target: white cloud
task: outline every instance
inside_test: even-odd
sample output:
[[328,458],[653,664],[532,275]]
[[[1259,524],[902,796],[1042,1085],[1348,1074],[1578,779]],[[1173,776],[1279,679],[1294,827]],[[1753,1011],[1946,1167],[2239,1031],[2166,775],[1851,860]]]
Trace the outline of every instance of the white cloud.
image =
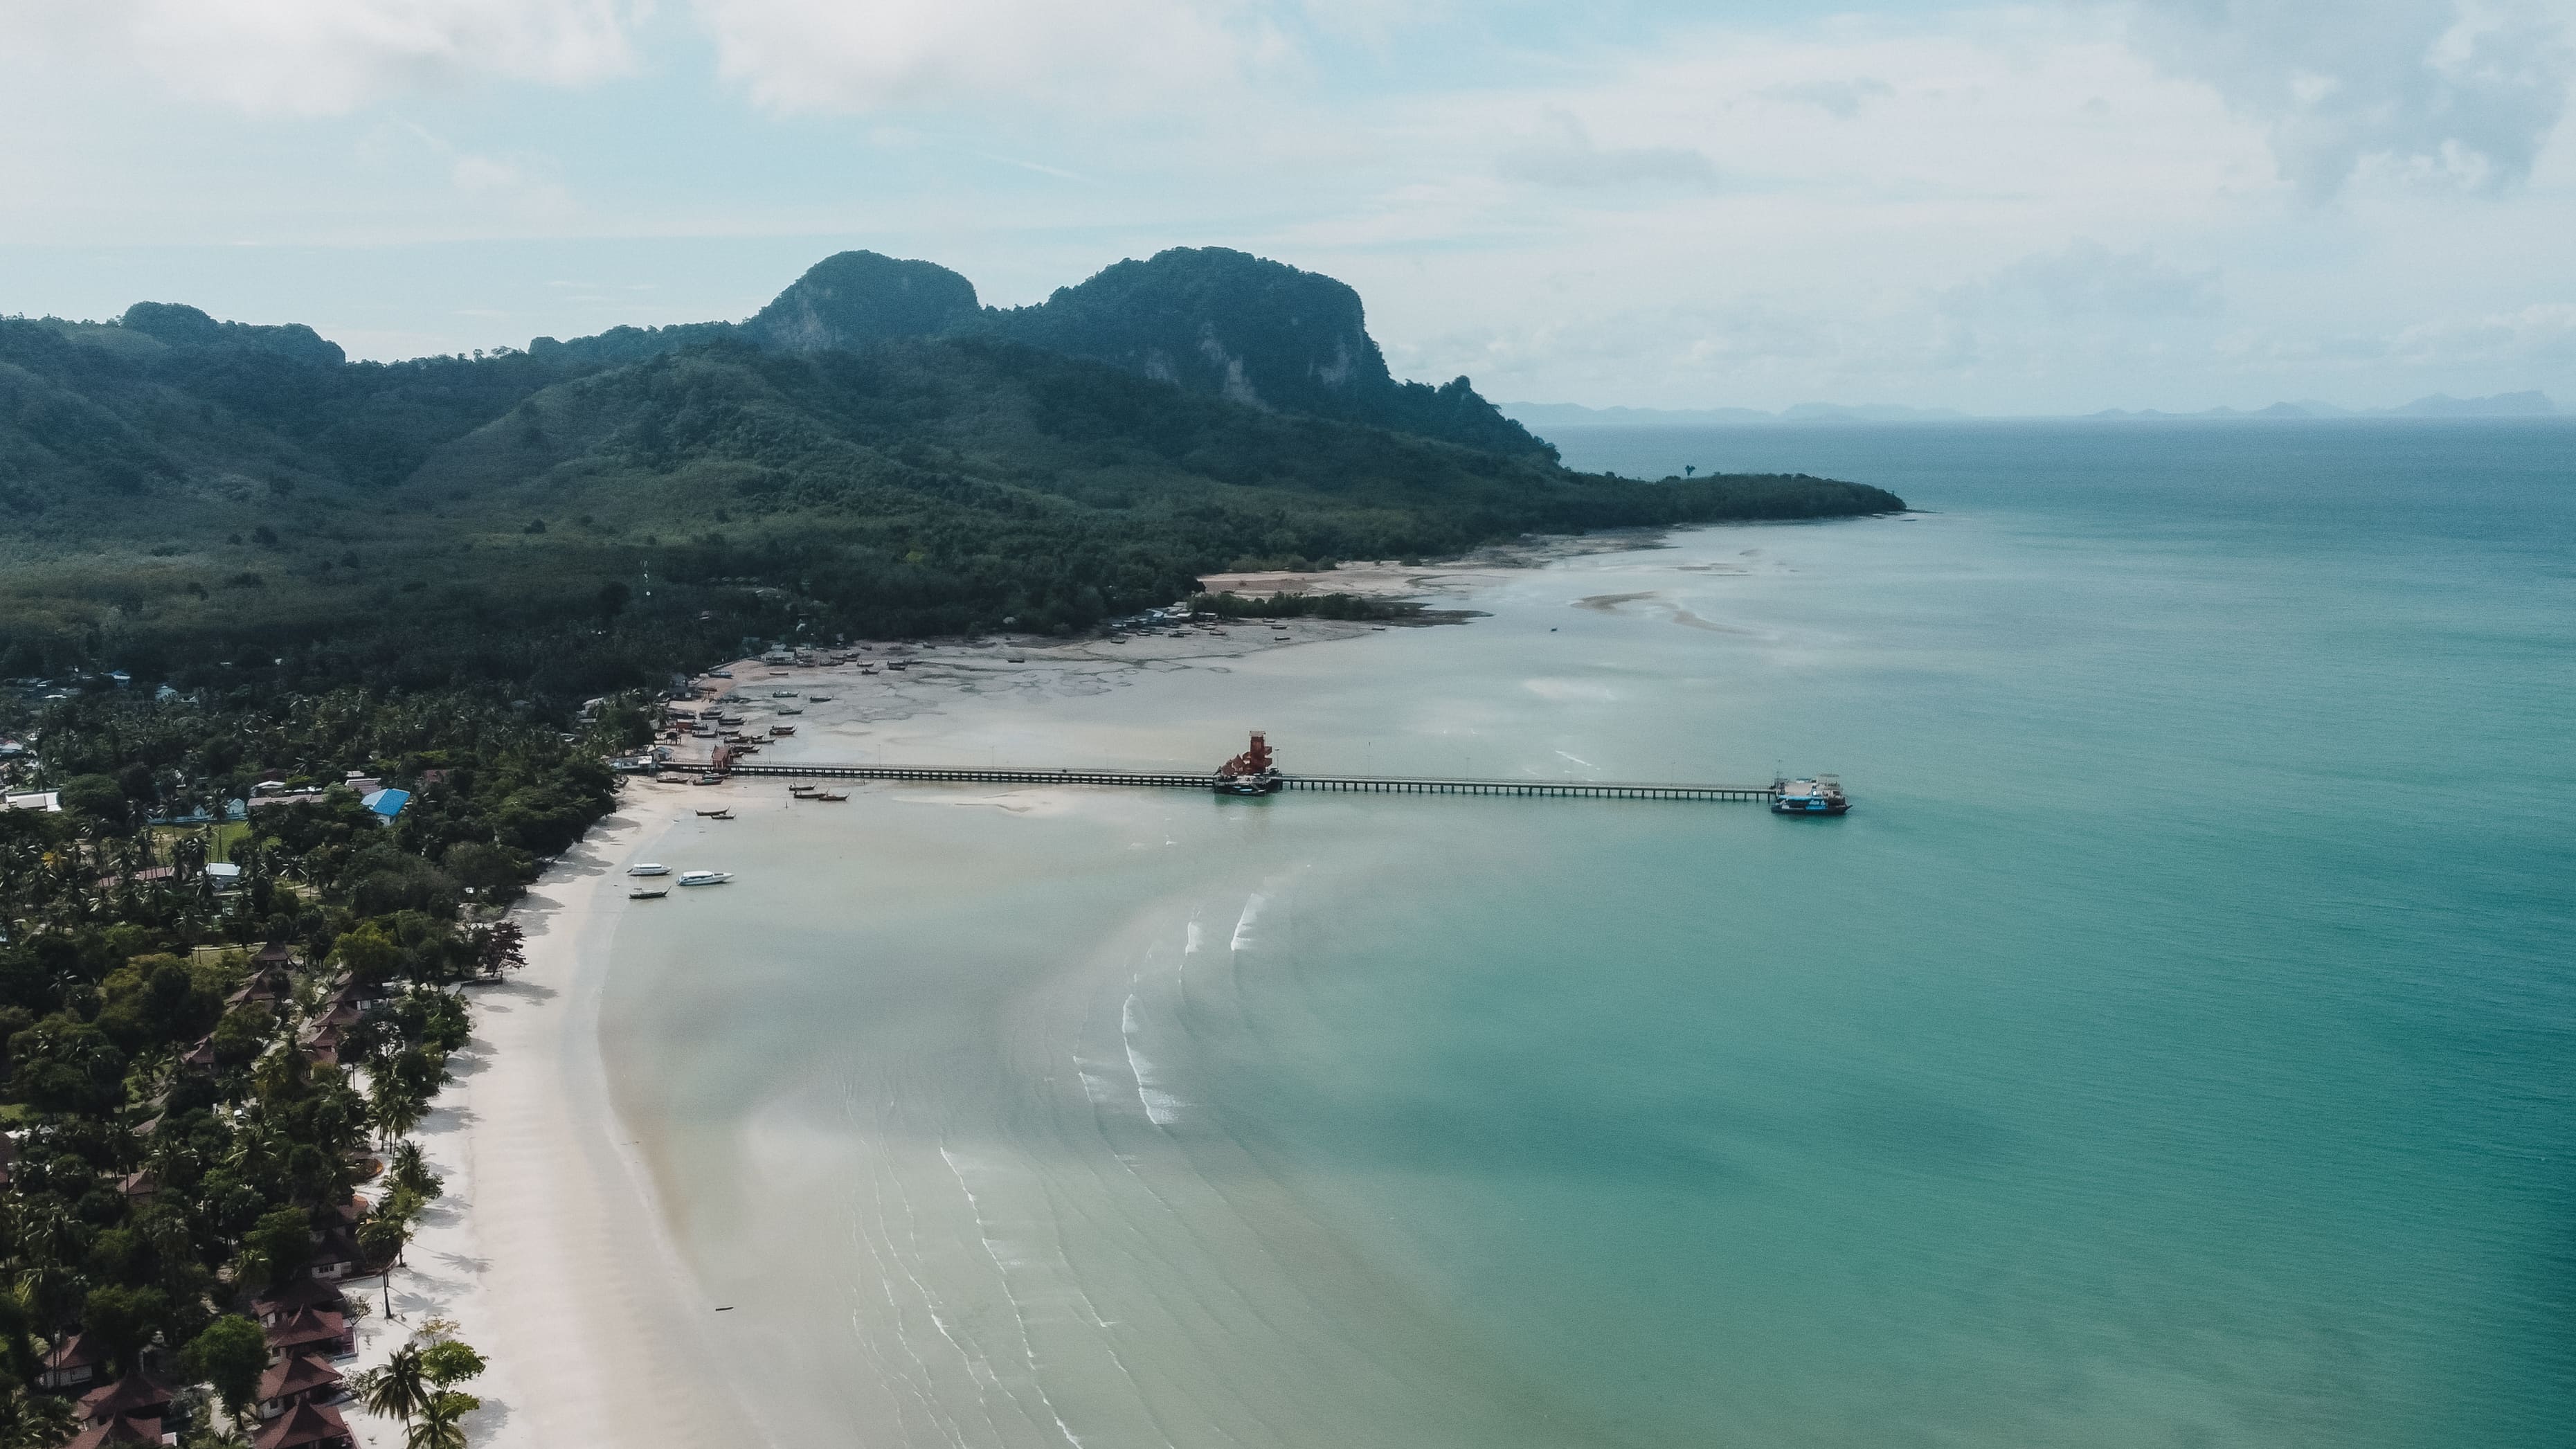
[[2118,252],[2093,239],[2078,239],[2059,250],[2028,255],[1976,282],[1952,289],[1943,300],[1948,311],[1965,315],[2032,310],[2057,323],[2079,319],[2210,316],[2222,309],[2215,271],[2174,267],[2146,251]]
[[1045,0],[872,0],[868,3],[819,3],[815,0],[695,0],[695,12],[716,46],[719,72],[767,110],[790,113],[865,113],[907,108],[970,109],[1027,100],[1126,111],[1195,103],[1266,66],[1289,60],[1292,48],[1264,6],[1220,0],[1093,0],[1080,6]]
[[1849,120],[1855,117],[1867,102],[1894,94],[1894,89],[1885,81],[1873,78],[1817,79],[1770,87],[1763,93],[1770,98],[1812,105],[1839,119]]
[[1502,154],[1499,171],[1507,179],[1560,188],[1591,189],[1660,184],[1704,189],[1716,186],[1719,173],[1707,154],[1694,148],[1663,145],[1604,148],[1595,143],[1587,127],[1571,112],[1551,107],[1546,111],[1539,132]]
[[2282,176],[2312,198],[2330,196],[2365,168],[2385,168],[2398,177],[2482,192],[2522,182],[2564,110],[2576,68],[2576,38],[2568,35],[2565,8],[2548,0],[2138,0],[2131,30],[2138,46],[2171,71],[2210,84],[2231,108],[2264,124]]
[[318,116],[345,114],[391,93],[482,78],[502,78],[556,85],[587,84],[632,68],[630,6],[620,0],[31,0],[0,14],[0,42],[20,51],[56,52],[114,64],[132,63],[179,93],[229,104],[254,113]]

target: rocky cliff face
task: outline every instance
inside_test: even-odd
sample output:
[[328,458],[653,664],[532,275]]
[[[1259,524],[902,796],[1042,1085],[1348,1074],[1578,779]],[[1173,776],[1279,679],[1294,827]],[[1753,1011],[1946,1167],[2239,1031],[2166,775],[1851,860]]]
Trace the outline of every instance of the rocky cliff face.
[[1357,291],[1332,278],[1225,248],[1174,248],[1143,261],[1121,261],[1076,287],[1060,289],[1040,306],[985,313],[977,329],[1049,351],[1103,361],[1195,391],[1252,405],[1366,422],[1496,452],[1552,454],[1551,450],[1476,394],[1463,377],[1439,389],[1394,380],[1367,327]]
[[216,320],[196,307],[181,304],[142,302],[129,307],[118,323],[125,329],[155,338],[169,347],[233,349],[269,353],[316,366],[337,367],[345,363],[345,351],[304,324],[258,325]]

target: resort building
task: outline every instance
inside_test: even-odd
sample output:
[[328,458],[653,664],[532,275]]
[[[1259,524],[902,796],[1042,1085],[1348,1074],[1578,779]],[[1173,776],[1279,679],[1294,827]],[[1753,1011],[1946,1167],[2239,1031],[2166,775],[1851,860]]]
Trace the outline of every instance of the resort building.
[[329,1404],[344,1395],[344,1377],[324,1359],[314,1354],[301,1354],[272,1365],[263,1376],[257,1389],[258,1401],[255,1412],[261,1420],[273,1420],[306,1403]]
[[254,1449],[355,1449],[355,1440],[346,1422],[335,1409],[309,1402],[299,1404],[264,1427],[253,1440]]

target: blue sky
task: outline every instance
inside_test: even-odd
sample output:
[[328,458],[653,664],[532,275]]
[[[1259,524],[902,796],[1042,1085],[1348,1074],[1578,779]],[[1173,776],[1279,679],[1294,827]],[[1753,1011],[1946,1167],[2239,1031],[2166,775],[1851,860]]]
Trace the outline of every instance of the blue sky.
[[2576,5],[2562,0],[2137,0],[2029,5],[1476,4],[1463,0],[653,0],[5,0],[0,29],[0,311],[104,317],[141,298],[188,301],[243,320],[307,320],[363,357],[469,350],[612,326],[746,316],[820,255],[860,246],[955,266],[995,304],[1033,302],[1115,260],[1181,244],[1229,244],[1338,276],[1358,287],[1398,372],[1437,381],[1465,372],[1494,398],[1675,407],[1890,401],[2008,414],[2323,399],[2351,406],[2540,387],[2576,408]]

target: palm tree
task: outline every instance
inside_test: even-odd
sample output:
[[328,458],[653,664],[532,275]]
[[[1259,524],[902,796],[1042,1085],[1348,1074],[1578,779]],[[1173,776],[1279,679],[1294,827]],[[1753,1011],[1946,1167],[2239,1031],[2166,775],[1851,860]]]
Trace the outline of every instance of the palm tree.
[[435,1391],[425,1375],[419,1347],[408,1343],[396,1349],[382,1367],[359,1375],[351,1381],[366,1409],[379,1415],[400,1418],[408,1427],[416,1415],[429,1408]]
[[423,1408],[420,1421],[410,1426],[406,1439],[406,1449],[466,1449],[467,1441],[460,1422],[463,1416],[480,1407],[480,1401],[474,1396],[460,1392],[444,1391],[435,1393]]
[[392,1209],[394,1205],[390,1202],[363,1219],[355,1231],[360,1250],[368,1257],[384,1262],[382,1277],[385,1316],[390,1319],[390,1278],[412,1233],[412,1227],[405,1215]]
[[73,1436],[79,1426],[71,1400],[59,1396],[13,1391],[0,1395],[0,1449],[51,1449]]

